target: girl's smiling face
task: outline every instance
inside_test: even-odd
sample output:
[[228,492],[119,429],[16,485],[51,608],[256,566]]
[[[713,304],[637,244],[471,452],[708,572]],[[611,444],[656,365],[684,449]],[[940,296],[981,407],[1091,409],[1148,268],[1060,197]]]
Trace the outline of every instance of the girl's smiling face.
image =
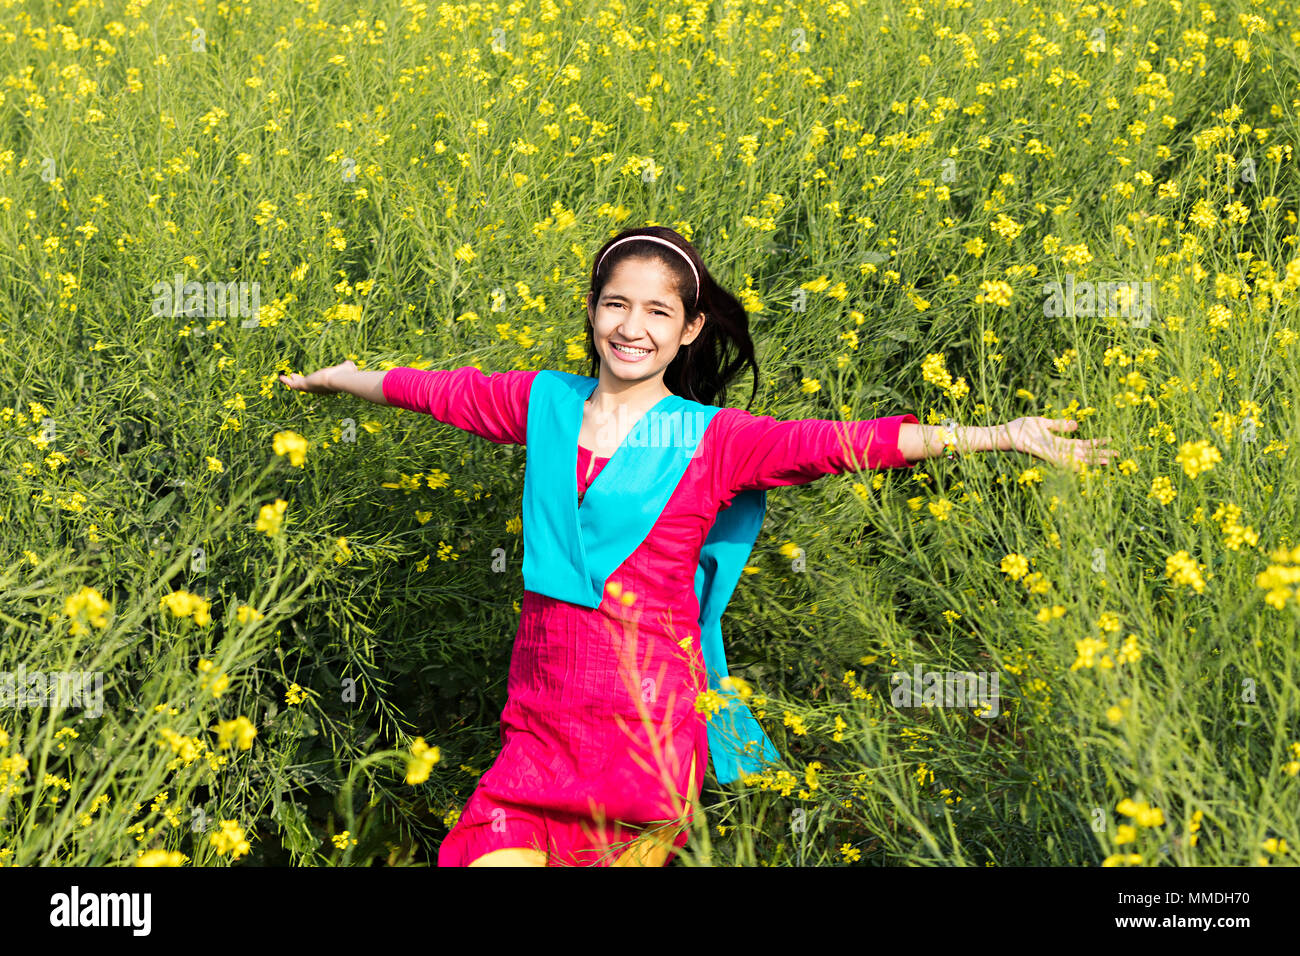
[[645,381],[661,375],[682,347],[693,342],[703,327],[704,315],[698,312],[690,324],[686,324],[686,307],[675,287],[673,274],[659,260],[630,258],[617,263],[594,304],[591,293],[587,296],[587,309],[593,329],[593,339],[602,368],[624,382]]

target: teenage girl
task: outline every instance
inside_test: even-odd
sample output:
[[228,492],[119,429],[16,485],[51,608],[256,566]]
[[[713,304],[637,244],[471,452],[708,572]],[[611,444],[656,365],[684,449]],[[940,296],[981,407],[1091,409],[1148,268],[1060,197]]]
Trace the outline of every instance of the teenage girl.
[[[618,567],[595,608],[524,590],[501,721],[502,748],[439,849],[439,865],[665,865],[685,843],[709,758],[706,717],[695,709],[696,697],[707,688],[700,644],[700,606],[693,585],[703,543],[719,514],[744,492],[796,484],[861,468],[901,468],[943,453],[1013,449],[1061,464],[1109,462],[1105,438],[1088,442],[1055,437],[1050,431],[1077,429],[1077,422],[1024,417],[1000,426],[943,428],[919,425],[912,414],[852,422],[810,419],[786,421],[721,407],[710,419],[693,455],[650,530]],[[726,385],[748,366],[756,390],[758,367],[743,305],[714,281],[693,246],[671,228],[652,227],[625,231],[604,245],[594,261],[586,303],[591,386],[577,430],[575,489],[580,502],[615,453],[638,454],[624,442],[641,417],[672,395],[706,406],[725,404]],[[482,372],[471,366],[445,371],[361,371],[350,361],[310,373],[280,376],[289,388],[316,393],[342,393],[427,414],[495,442],[527,444],[530,396],[538,371]],[[607,502],[619,490],[600,486]]]

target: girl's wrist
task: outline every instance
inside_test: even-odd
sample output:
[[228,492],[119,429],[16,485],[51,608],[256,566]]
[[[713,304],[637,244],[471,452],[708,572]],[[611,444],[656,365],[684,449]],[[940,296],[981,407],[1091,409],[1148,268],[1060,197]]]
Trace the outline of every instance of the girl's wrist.
[[988,451],[1011,451],[1013,447],[1009,433],[1004,425],[984,426],[959,426],[951,421],[946,428],[950,437],[944,446],[944,455],[950,458],[973,452]]
[[991,429],[985,426],[960,426],[955,420],[949,419],[939,429],[939,435],[942,441],[941,456],[950,461],[955,461],[961,456],[975,452],[996,450],[996,438]]
[[989,426],[990,438],[990,448],[994,450],[1006,452],[1015,450],[1009,429],[1005,424]]

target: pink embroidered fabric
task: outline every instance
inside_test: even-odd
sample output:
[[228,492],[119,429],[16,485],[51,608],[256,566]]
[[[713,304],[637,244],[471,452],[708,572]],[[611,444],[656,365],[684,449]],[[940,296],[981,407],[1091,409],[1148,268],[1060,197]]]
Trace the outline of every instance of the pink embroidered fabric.
[[[608,579],[635,597],[629,605],[608,591],[595,610],[524,590],[501,720],[501,749],[440,849],[439,865],[462,865],[491,850],[536,843],[571,860],[582,847],[574,822],[599,818],[639,825],[682,817],[683,799],[696,800],[709,762],[705,716],[695,710],[695,699],[706,687],[693,582],[701,548],[716,516],[740,491],[794,485],[854,469],[849,452],[867,469],[912,467],[897,448],[899,425],[918,420],[911,414],[851,422],[811,419],[783,421],[733,408],[718,410],[702,437],[699,450],[647,538]],[[525,443],[529,392],[536,370],[486,373],[467,365],[453,370],[390,369],[383,379],[383,396],[390,405],[424,413],[496,443]],[[608,461],[578,446],[577,492],[583,493]],[[693,756],[696,766],[694,790],[686,788]]]

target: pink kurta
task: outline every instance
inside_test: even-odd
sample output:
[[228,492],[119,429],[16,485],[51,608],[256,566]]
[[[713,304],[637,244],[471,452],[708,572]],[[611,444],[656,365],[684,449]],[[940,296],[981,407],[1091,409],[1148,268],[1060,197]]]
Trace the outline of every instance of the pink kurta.
[[[501,721],[502,748],[440,850],[440,865],[460,865],[496,848],[527,846],[534,835],[543,848],[572,861],[581,841],[574,823],[598,817],[638,825],[679,817],[682,807],[672,793],[696,799],[709,761],[705,716],[694,709],[697,696],[706,689],[694,580],[701,548],[717,514],[741,491],[799,484],[853,469],[842,435],[864,469],[909,467],[897,446],[899,425],[918,421],[911,414],[848,423],[814,419],[783,421],[725,407],[713,417],[692,460],[648,536],[607,581],[636,596],[628,606],[607,591],[600,607],[591,609],[524,590]],[[383,377],[383,397],[391,405],[424,413],[497,443],[525,443],[529,392],[535,370],[488,374],[467,366],[446,372],[394,368]],[[584,493],[607,460],[578,447],[578,492]],[[695,791],[686,788],[692,755],[696,761]]]

